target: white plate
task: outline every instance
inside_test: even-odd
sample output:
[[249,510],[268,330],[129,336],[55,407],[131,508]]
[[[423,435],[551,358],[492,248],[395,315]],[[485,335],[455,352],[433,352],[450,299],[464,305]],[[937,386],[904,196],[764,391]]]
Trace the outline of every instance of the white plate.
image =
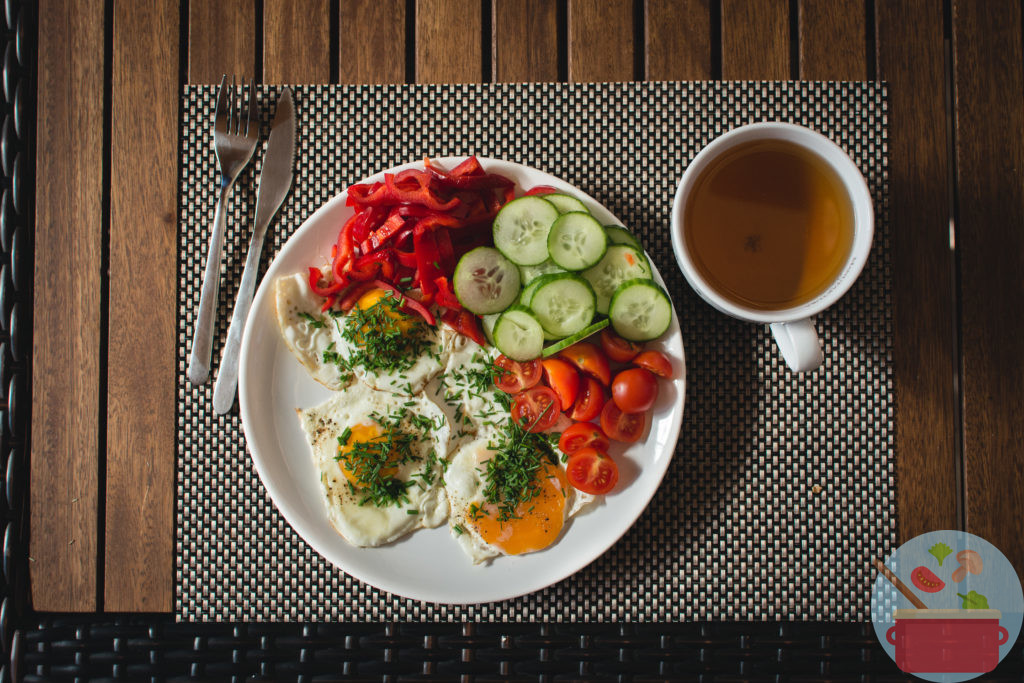
[[[310,378],[284,345],[276,323],[273,284],[276,278],[328,262],[339,228],[351,213],[343,192],[318,209],[291,237],[274,260],[256,294],[241,346],[239,389],[240,414],[249,449],[262,482],[285,519],[318,553],[347,573],[382,590],[420,601],[463,604],[504,600],[539,590],[575,573],[605,552],[631,527],[654,495],[672,458],[680,430],[683,412],[685,367],[680,329],[675,314],[668,332],[654,347],[664,350],[673,361],[675,380],[659,382],[659,394],[649,429],[643,440],[626,449],[612,450],[621,471],[616,492],[570,521],[558,542],[544,551],[517,557],[498,557],[491,564],[474,566],[452,537],[446,524],[437,529],[422,529],[386,547],[360,548],[349,545],[329,525],[317,472],[294,410],[319,405],[332,393]],[[485,169],[514,179],[522,188],[548,184],[580,197],[603,224],[623,224],[590,197],[555,176],[511,162],[480,158]],[[389,170],[392,174],[406,168],[423,168],[420,161]],[[460,159],[438,159],[444,167],[452,168]],[[383,172],[364,182],[382,179]]]

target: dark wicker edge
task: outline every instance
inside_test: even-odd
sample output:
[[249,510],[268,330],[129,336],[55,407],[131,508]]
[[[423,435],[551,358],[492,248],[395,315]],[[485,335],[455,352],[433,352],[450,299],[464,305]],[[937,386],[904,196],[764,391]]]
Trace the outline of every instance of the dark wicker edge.
[[[802,622],[731,622],[667,624],[287,624],[178,623],[167,614],[109,615],[62,615],[34,613],[28,603],[28,496],[32,305],[31,276],[33,245],[36,3],[4,0],[2,97],[3,121],[0,136],[0,383],[6,390],[0,413],[0,465],[4,474],[0,503],[4,526],[0,614],[0,643],[6,656],[0,664],[0,683],[15,680],[329,680],[341,678],[399,680],[667,680],[908,680],[878,645],[871,624]],[[988,680],[1024,680],[1024,643],[1019,643]]]

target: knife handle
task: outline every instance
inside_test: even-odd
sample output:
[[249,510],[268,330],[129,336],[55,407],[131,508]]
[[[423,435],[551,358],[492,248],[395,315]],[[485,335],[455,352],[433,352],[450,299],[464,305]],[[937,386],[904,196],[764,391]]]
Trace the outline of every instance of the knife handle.
[[222,353],[222,357],[214,387],[213,398],[213,409],[218,414],[224,414],[230,410],[234,402],[238,379],[240,344],[245,325],[252,303],[266,226],[256,226],[253,233],[226,340]]
[[193,331],[193,337],[187,376],[192,384],[200,385],[205,383],[209,377],[219,287],[220,267],[226,229],[226,207],[227,197],[233,182],[224,177],[221,184],[221,189],[216,206],[213,226],[210,239],[197,316]]

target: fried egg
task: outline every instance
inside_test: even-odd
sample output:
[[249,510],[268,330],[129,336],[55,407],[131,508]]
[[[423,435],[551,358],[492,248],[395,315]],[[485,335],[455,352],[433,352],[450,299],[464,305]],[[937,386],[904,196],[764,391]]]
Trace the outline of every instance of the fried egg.
[[330,316],[321,313],[322,299],[310,289],[307,278],[299,274],[277,278],[275,282],[275,295],[277,322],[286,345],[293,355],[315,380],[332,390],[341,390],[353,382],[352,374],[343,373],[336,363],[324,362],[324,353],[337,346],[341,340],[339,328],[334,324]]
[[391,542],[418,528],[440,526],[448,516],[449,506],[442,480],[447,455],[450,428],[441,410],[426,397],[403,397],[356,383],[317,407],[297,411],[302,428],[310,445],[324,494],[329,521],[348,542],[357,546],[376,546]]
[[475,565],[501,555],[518,555],[542,550],[558,540],[568,520],[593,500],[593,496],[577,491],[568,483],[563,464],[556,464],[543,457],[534,477],[536,492],[529,500],[519,503],[511,517],[502,521],[499,506],[486,502],[485,491],[488,485],[487,473],[489,461],[496,457],[501,436],[499,431],[488,428],[481,432],[481,437],[461,447],[452,458],[445,475],[445,485],[451,510],[449,524],[453,537]]
[[444,329],[443,333],[447,339],[449,354],[444,371],[426,386],[425,393],[434,400],[445,413],[452,427],[454,443],[459,443],[475,435],[482,429],[499,426],[509,418],[508,410],[504,408],[499,398],[500,391],[493,384],[493,362],[499,352],[492,347],[483,347],[463,335]]
[[335,391],[350,385],[354,377],[374,388],[407,396],[421,392],[426,384],[443,369],[448,359],[448,349],[442,334],[419,317],[400,310],[389,292],[381,289],[372,289],[363,294],[346,315],[336,311],[321,312],[322,298],[312,292],[304,276],[298,274],[280,278],[276,284],[278,322],[288,347],[313,378]]

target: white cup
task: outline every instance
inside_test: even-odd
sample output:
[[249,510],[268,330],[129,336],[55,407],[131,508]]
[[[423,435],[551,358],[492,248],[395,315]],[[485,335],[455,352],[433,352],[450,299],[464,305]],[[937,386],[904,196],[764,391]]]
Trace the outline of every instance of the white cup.
[[[738,127],[720,136],[700,151],[685,171],[674,199],[671,223],[671,235],[675,256],[684,275],[695,291],[707,302],[720,311],[742,320],[768,324],[784,359],[791,369],[798,372],[813,370],[823,363],[822,347],[811,318],[831,306],[849,289],[860,273],[868,257],[873,236],[874,218],[871,198],[865,179],[855,164],[840,147],[824,136],[804,127],[787,123],[765,122]],[[853,214],[853,236],[851,249],[837,276],[814,298],[800,305],[776,310],[755,309],[740,304],[716,291],[699,272],[687,248],[685,233],[687,228],[684,218],[688,200],[704,170],[726,152],[741,144],[763,140],[774,140],[788,142],[807,150],[822,160],[836,173],[850,200]]]

